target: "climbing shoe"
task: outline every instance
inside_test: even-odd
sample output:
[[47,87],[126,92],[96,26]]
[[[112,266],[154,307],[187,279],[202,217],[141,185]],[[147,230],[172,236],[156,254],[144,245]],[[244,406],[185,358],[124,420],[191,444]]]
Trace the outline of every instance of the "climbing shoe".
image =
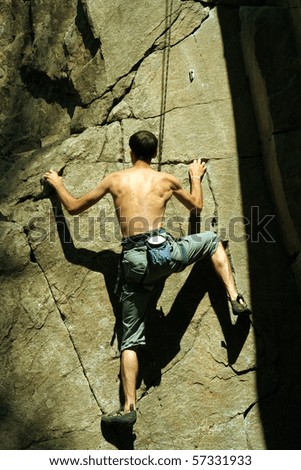
[[122,410],[117,411],[117,412],[106,415],[102,415],[101,420],[103,423],[112,424],[119,424],[131,426],[135,424],[137,418],[136,413],[136,409],[135,411],[133,405],[130,405],[130,410],[129,412],[125,412]]
[[251,315],[251,313],[252,313],[250,309],[247,305],[242,295],[240,294],[238,294],[236,300],[230,300],[231,305],[233,314],[236,315]]

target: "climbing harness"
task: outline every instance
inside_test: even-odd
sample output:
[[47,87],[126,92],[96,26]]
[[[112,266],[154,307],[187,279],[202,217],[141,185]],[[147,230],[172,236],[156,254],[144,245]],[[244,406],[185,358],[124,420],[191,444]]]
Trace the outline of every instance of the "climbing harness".
[[149,237],[146,244],[148,251],[148,257],[149,261],[152,265],[156,265],[163,266],[171,261],[171,248],[167,238],[168,237],[157,234],[157,235]]
[[159,129],[158,157],[158,169],[160,172],[162,161],[163,144],[165,125],[165,120],[167,97],[168,79],[170,56],[171,27],[172,23],[173,0],[166,0],[165,27],[165,37],[163,53],[162,77],[161,96],[160,122]]

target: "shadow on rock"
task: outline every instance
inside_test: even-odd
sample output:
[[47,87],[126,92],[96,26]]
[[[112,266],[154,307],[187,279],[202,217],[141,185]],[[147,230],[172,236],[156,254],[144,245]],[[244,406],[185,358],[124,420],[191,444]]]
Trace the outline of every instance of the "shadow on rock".
[[179,353],[181,340],[187,329],[198,307],[204,296],[208,292],[212,306],[219,320],[224,336],[225,341],[220,344],[227,349],[228,361],[231,365],[235,363],[240,353],[248,335],[250,327],[250,316],[238,317],[233,325],[224,288],[212,267],[210,259],[206,259],[194,265],[186,281],[178,293],[169,313],[165,316],[163,312],[154,307],[164,288],[164,281],[156,286],[151,310],[146,324],[147,345],[141,354],[140,380],[143,380],[147,387],[160,385],[161,379],[161,371]]
[[134,450],[134,442],[137,436],[133,432],[133,426],[130,426],[122,424],[110,424],[101,422],[101,431],[105,440],[115,446],[119,450]]
[[99,272],[103,274],[107,290],[115,317],[115,325],[111,341],[111,345],[116,338],[119,346],[121,339],[121,311],[120,304],[117,297],[114,292],[120,255],[111,250],[105,250],[98,252],[82,248],[78,248],[75,246],[71,236],[67,221],[63,212],[61,204],[54,195],[50,195],[54,215],[57,229],[64,255],[67,261],[76,265],[83,266],[92,271]]

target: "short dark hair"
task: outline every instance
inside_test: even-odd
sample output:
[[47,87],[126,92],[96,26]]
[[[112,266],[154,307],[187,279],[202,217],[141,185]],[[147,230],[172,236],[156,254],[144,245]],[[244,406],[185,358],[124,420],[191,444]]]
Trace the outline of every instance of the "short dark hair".
[[138,160],[142,160],[148,162],[152,161],[150,160],[157,154],[158,141],[157,137],[152,133],[148,131],[138,131],[131,136],[129,140],[129,144],[131,149],[135,156]]

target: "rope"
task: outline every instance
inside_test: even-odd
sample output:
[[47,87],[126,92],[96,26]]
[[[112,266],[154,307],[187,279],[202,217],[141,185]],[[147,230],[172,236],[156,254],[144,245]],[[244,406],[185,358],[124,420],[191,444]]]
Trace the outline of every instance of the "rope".
[[170,52],[171,28],[172,20],[173,0],[166,0],[165,27],[165,38],[163,54],[162,76],[161,97],[160,121],[159,130],[158,155],[158,170],[161,171],[162,157],[164,136],[165,124],[166,107],[167,99],[168,77],[169,70]]

